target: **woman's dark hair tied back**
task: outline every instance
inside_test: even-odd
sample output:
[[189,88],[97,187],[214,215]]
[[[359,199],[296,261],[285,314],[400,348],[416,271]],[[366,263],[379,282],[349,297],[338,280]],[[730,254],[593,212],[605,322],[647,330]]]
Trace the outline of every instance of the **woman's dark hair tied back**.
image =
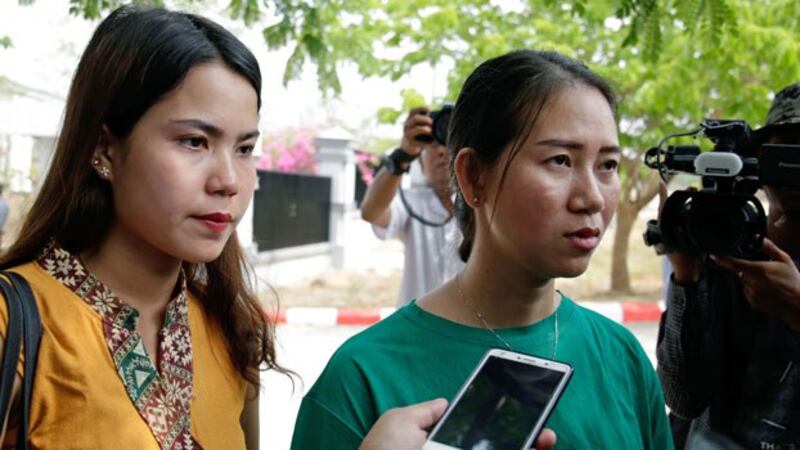
[[[486,61],[476,68],[464,83],[449,123],[448,146],[451,153],[451,164],[454,164],[457,152],[465,147],[473,149],[481,165],[488,167],[497,164],[504,150],[511,146],[503,171],[500,183],[501,188],[510,164],[531,131],[545,105],[565,87],[580,84],[594,88],[601,92],[614,111],[615,105],[614,94],[607,82],[582,63],[553,51],[518,50]],[[459,256],[466,262],[471,251],[475,233],[475,220],[473,211],[464,200],[462,192],[457,188],[454,214],[462,230],[463,240],[459,248]],[[457,186],[452,166],[453,183]]]

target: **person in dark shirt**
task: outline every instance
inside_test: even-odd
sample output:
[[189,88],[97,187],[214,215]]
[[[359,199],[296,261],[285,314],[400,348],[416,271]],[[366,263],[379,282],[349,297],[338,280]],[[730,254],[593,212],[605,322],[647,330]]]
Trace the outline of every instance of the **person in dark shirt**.
[[[661,320],[657,349],[658,371],[671,413],[679,423],[693,420],[692,429],[720,434],[741,446],[751,449],[800,450],[800,273],[797,268],[800,261],[800,189],[766,186],[764,190],[769,201],[767,233],[762,249],[768,261],[752,261],[716,256],[706,263],[684,254],[672,253],[668,255],[673,268],[668,294],[668,307]],[[785,88],[775,96],[764,127],[756,132],[757,139],[764,143],[800,145],[800,82]],[[682,448],[682,442],[676,442],[676,448]]]

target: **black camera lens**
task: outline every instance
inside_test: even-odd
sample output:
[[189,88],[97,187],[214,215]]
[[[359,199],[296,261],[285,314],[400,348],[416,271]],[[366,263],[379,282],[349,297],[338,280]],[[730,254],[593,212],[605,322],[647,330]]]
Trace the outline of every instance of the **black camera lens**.
[[453,110],[453,105],[444,105],[441,110],[438,111],[431,114],[433,121],[433,126],[432,128],[433,136],[441,145],[446,146],[447,144],[447,137],[450,117]]
[[415,140],[422,142],[429,143],[435,140],[442,145],[447,146],[447,135],[450,116],[453,110],[453,105],[446,104],[439,110],[431,111],[427,114],[433,121],[431,135],[416,135]]
[[720,196],[716,198],[699,197],[691,204],[686,216],[687,230],[696,246],[706,253],[713,254],[732,255],[736,253],[744,240],[748,238],[747,216],[743,209],[745,205],[745,201],[737,197]]

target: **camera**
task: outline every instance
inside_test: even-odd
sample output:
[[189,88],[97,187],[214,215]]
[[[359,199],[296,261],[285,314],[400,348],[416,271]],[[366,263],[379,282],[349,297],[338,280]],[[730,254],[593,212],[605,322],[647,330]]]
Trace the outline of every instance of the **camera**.
[[[705,119],[696,130],[667,136],[655,147],[648,150],[645,156],[645,163],[649,168],[658,170],[665,183],[671,174],[678,172],[692,173],[701,176],[702,186],[701,190],[683,190],[674,192],[666,201],[661,212],[660,222],[650,219],[644,236],[646,245],[655,247],[658,254],[676,251],[696,255],[716,254],[751,259],[762,259],[760,251],[766,229],[766,213],[761,203],[754,195],[758,189],[764,186],[800,187],[800,145],[762,144],[762,139],[745,121]],[[699,145],[684,145],[663,147],[666,141],[679,136],[706,137],[714,143],[713,151],[701,152]]]
[[429,111],[427,114],[433,120],[432,129],[432,134],[418,135],[414,138],[418,141],[428,143],[435,141],[445,146],[447,145],[447,136],[450,117],[453,111],[454,106],[450,104],[444,104],[440,110]]

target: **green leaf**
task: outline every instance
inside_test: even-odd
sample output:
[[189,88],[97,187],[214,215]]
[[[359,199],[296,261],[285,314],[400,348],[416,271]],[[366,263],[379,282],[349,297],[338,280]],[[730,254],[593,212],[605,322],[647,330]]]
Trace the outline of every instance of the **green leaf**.
[[293,31],[289,16],[284,16],[281,21],[273,25],[267,27],[263,29],[262,34],[266,42],[269,49],[276,49],[285,46],[290,38],[293,37]]
[[290,80],[298,78],[302,71],[305,59],[304,47],[298,43],[295,47],[293,52],[287,61],[283,77],[283,85],[286,86]]
[[304,45],[307,53],[311,56],[316,58],[320,56],[328,50],[322,41],[318,36],[309,34],[304,34],[301,39],[302,44]]
[[401,91],[401,96],[403,100],[402,105],[402,110],[409,110],[417,107],[426,106],[427,104],[423,95],[418,91],[412,88],[406,88]]
[[401,110],[388,107],[381,107],[377,112],[378,122],[384,124],[395,124],[402,114]]
[[260,19],[260,10],[258,0],[246,0],[244,15],[243,19],[246,25],[250,25],[256,22]]
[[645,32],[644,37],[644,55],[645,59],[652,62],[657,61],[662,45],[662,35],[659,11],[657,7],[656,7],[645,20],[646,20],[644,27]]

